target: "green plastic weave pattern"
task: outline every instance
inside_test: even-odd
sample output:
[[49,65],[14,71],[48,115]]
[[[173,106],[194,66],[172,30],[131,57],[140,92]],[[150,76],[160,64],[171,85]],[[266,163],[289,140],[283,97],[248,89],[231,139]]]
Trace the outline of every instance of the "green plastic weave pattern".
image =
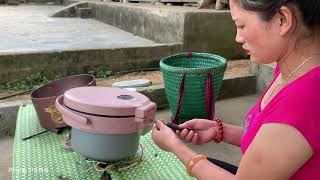
[[[21,139],[46,130],[41,127],[37,118],[33,105],[20,106],[18,114],[14,144],[12,175],[12,179],[16,180],[57,180],[60,175],[72,178],[72,180],[98,180],[102,173],[95,170],[92,164],[85,163],[79,164],[81,156],[75,152],[64,149],[62,143],[68,131],[58,135],[52,132],[48,132],[24,141]],[[140,138],[140,142],[144,148],[144,160],[136,166],[126,171],[120,173],[116,172],[109,172],[113,180],[134,179],[146,179],[150,180],[161,179],[194,179],[187,175],[184,165],[172,154],[163,151],[153,144],[153,143],[149,133]]]
[[178,97],[180,85],[183,74],[187,74],[186,75],[185,83],[179,122],[181,123],[187,120],[194,118],[207,118],[206,108],[205,101],[205,92],[206,76],[209,72],[212,76],[213,83],[212,84],[213,87],[215,100],[218,98],[225,70],[227,65],[226,61],[223,57],[211,54],[205,53],[182,53],[171,56],[163,58],[160,62],[160,68],[163,75],[165,90],[167,98],[169,102],[170,109],[172,114],[175,115],[177,107],[178,101]]

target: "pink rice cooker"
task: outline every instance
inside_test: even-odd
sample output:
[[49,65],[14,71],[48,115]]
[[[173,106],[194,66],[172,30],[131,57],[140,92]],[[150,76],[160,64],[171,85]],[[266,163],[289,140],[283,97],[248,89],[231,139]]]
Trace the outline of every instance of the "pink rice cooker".
[[139,137],[150,131],[153,127],[156,109],[156,104],[152,102],[145,96],[139,93],[118,88],[100,87],[77,87],[69,90],[57,98],[55,105],[58,110],[62,115],[64,121],[72,127],[71,134],[71,145],[74,151],[90,159],[104,162],[121,160],[135,155],[139,146]]

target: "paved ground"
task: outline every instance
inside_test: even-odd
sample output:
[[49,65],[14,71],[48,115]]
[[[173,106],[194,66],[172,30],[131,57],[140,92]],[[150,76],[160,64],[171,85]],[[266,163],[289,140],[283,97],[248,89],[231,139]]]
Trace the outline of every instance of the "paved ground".
[[[249,108],[255,103],[257,99],[257,95],[246,96],[218,101],[216,105],[217,114],[216,115],[222,118],[224,122],[234,124],[241,125],[244,115]],[[211,157],[219,159],[237,165],[239,162],[241,157],[240,148],[228,144],[222,143],[220,144],[210,143],[202,146],[197,146],[191,145],[190,147],[201,154],[205,154]],[[0,137],[0,150],[1,154],[0,159],[0,180],[4,180],[11,179],[10,168],[11,167],[12,155],[13,137],[7,137]],[[157,119],[161,118],[166,120],[170,118],[171,114],[166,108],[165,110],[159,110],[157,113]]]
[[0,137],[0,150],[1,154],[0,159],[0,179],[3,180],[10,180],[11,178],[11,174],[10,169],[12,166],[12,159],[13,141],[13,137],[5,136]]
[[0,6],[0,54],[5,53],[41,51],[77,49],[104,49],[115,48],[138,47],[142,47],[156,45],[153,41],[147,40],[109,25],[100,22],[92,19],[68,18],[51,18],[48,15],[65,6],[51,5],[20,5],[18,6]]

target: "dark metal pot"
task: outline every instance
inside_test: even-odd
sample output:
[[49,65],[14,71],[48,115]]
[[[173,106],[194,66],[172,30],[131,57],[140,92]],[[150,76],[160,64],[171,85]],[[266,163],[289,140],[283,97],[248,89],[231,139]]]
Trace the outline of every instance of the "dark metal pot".
[[96,81],[94,76],[87,74],[82,74],[80,75],[75,75],[66,77],[49,83],[35,90],[31,94],[31,99],[35,108],[38,118],[42,127],[49,129],[55,129],[69,126],[63,121],[61,114],[55,107],[55,101],[58,96],[62,95],[66,91],[73,88],[77,87],[88,86],[96,86]]

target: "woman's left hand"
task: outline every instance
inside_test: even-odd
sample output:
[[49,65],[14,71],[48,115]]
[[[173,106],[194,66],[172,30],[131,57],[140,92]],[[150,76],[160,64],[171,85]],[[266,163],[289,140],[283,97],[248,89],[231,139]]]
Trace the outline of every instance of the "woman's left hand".
[[174,147],[179,146],[179,144],[182,144],[182,142],[171,128],[167,127],[162,121],[158,120],[153,130],[152,131],[152,138],[154,143],[160,148],[165,151],[172,152]]

